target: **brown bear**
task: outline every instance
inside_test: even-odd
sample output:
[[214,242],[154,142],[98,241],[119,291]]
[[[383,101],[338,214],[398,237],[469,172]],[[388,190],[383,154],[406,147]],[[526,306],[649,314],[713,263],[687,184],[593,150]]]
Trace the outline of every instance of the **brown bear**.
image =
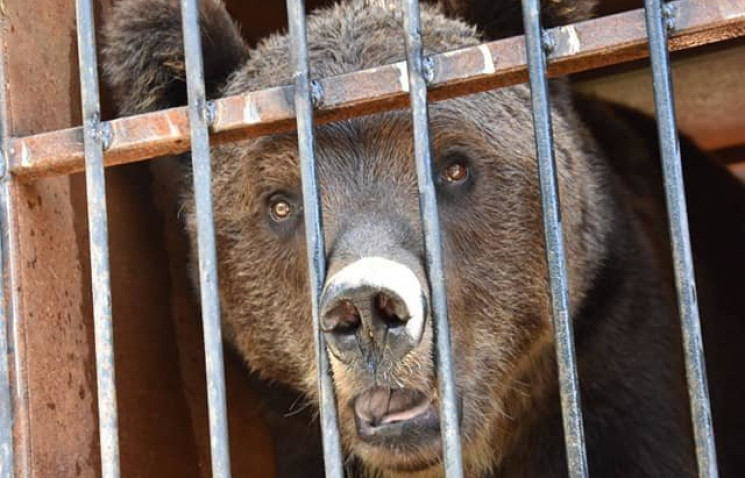
[[[679,478],[696,476],[696,471],[654,121],[633,112],[575,95],[566,79],[551,80],[551,105],[588,457],[591,477]],[[468,477],[564,477],[566,469],[551,325],[551,315],[528,85],[520,85],[431,104],[430,127],[441,225],[465,470]],[[316,127],[317,155],[328,269],[321,306],[321,319],[330,357],[349,476],[430,477],[442,475],[434,349],[427,275],[424,266],[410,110],[399,110]],[[298,391],[312,404],[318,403],[296,134],[282,134],[211,148],[223,331],[228,342],[257,374]],[[718,450],[722,477],[745,474],[743,446],[745,390],[733,364],[742,363],[738,342],[745,340],[745,253],[745,191],[741,184],[684,140],[683,153]],[[177,0],[120,0],[105,31],[104,70],[122,115],[186,104],[180,13]],[[313,77],[320,78],[400,61],[405,57],[401,19],[392,0],[345,0],[308,17],[309,51]],[[219,0],[201,0],[200,10],[207,90],[212,99],[293,82],[289,36],[277,33],[249,50]],[[447,51],[522,32],[519,0],[450,1],[422,7],[423,42],[428,53]],[[552,0],[543,9],[547,25],[586,18],[593,1]],[[195,241],[194,197],[186,180],[182,191],[186,231]],[[322,473],[305,468],[298,477]]]

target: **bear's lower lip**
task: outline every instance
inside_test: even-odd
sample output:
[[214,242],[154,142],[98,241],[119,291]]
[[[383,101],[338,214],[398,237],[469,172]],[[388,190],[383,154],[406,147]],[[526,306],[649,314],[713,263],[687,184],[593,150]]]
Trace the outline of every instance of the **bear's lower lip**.
[[357,434],[362,441],[372,445],[388,447],[402,452],[411,451],[430,445],[439,440],[439,418],[437,409],[431,397],[420,391],[412,389],[394,389],[383,387],[375,387],[358,396],[354,402],[354,412]]

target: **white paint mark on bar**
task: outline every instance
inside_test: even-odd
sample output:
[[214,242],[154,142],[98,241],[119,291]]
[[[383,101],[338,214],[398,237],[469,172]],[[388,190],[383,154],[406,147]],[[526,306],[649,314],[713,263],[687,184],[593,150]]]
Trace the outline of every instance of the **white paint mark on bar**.
[[245,104],[243,110],[243,119],[245,123],[253,124],[261,122],[261,114],[257,108],[255,103],[251,97],[245,96]]
[[401,90],[405,92],[409,92],[409,88],[408,71],[406,64],[403,62],[399,62],[394,65],[397,70],[398,70],[399,74],[399,83]]
[[745,11],[740,8],[734,7],[730,7],[727,2],[723,2],[720,7],[725,10],[723,15],[726,20],[732,20],[739,19],[745,17]]
[[496,70],[495,66],[495,62],[490,49],[487,44],[481,44],[478,48],[481,53],[483,57],[484,67],[484,74],[493,74]]
[[25,167],[27,166],[31,166],[32,162],[31,154],[30,153],[26,144],[27,143],[22,143],[21,146],[21,165]]
[[180,130],[173,122],[170,116],[167,116],[167,122],[169,130],[169,132],[171,136],[179,136],[182,134]]
[[558,31],[563,37],[566,46],[566,50],[562,52],[562,55],[573,55],[581,51],[581,42],[578,35],[575,27],[571,25],[563,27],[559,27]]

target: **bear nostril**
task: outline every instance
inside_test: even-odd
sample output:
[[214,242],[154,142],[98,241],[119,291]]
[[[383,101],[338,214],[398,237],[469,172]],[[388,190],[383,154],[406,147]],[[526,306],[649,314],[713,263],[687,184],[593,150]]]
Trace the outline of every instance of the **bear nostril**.
[[406,320],[408,320],[408,314],[405,306],[401,300],[392,297],[385,293],[382,292],[375,295],[373,303],[373,307],[382,322],[386,324],[386,326],[390,328],[404,325]]
[[361,324],[361,319],[359,311],[351,301],[347,300],[342,300],[324,315],[323,320],[323,331],[340,334],[354,334]]

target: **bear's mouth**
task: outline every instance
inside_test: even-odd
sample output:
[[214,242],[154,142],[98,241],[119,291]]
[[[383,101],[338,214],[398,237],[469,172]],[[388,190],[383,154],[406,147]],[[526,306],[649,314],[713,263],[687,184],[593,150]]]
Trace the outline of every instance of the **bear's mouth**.
[[433,398],[420,390],[401,388],[375,387],[357,396],[353,405],[357,433],[360,439],[368,444],[387,447],[400,451],[412,451],[439,441],[439,416]]

